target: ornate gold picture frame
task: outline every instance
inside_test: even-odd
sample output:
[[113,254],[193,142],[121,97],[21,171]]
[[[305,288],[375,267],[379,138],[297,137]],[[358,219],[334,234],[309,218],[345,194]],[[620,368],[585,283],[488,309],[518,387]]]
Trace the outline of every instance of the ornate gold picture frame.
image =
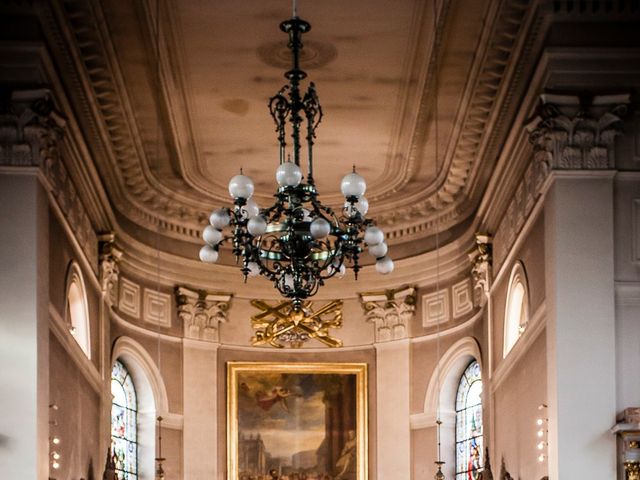
[[271,480],[273,474],[283,480],[367,480],[368,457],[367,452],[367,365],[362,363],[290,363],[228,362],[227,367],[227,480]]

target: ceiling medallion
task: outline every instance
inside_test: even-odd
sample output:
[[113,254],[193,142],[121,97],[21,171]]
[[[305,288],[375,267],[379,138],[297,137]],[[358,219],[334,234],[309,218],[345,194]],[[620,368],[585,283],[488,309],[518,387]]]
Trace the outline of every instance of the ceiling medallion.
[[[300,89],[300,83],[307,75],[300,67],[300,52],[302,48],[302,34],[310,31],[311,25],[297,16],[294,3],[294,13],[292,18],[281,23],[279,28],[289,36],[288,46],[292,53],[292,68],[284,74],[290,82],[269,100],[268,107],[275,124],[279,146],[279,166],[276,171],[277,188],[274,205],[261,209],[252,198],[254,191],[253,181],[241,172],[230,180],[229,192],[235,202],[232,209],[224,208],[214,211],[210,217],[210,224],[202,232],[206,244],[200,251],[200,259],[207,263],[215,263],[218,259],[220,244],[230,240],[233,252],[245,278],[261,275],[270,280],[282,296],[291,300],[293,312],[301,312],[304,300],[314,295],[328,278],[344,276],[347,268],[351,268],[356,278],[360,269],[360,257],[366,243],[370,255],[376,258],[376,268],[379,273],[387,274],[393,271],[394,265],[388,254],[382,230],[366,217],[368,202],[364,196],[366,185],[364,178],[357,174],[355,168],[341,180],[341,190],[346,200],[340,213],[320,203],[314,181],[313,158],[313,145],[323,114],[314,84],[310,82],[304,95]],[[305,181],[301,167],[301,135],[306,142],[307,167]],[[291,148],[285,140],[290,129]],[[222,229],[230,227],[230,235],[224,235]]]
[[294,309],[291,301],[283,301],[273,307],[263,300],[252,300],[251,305],[261,310],[261,313],[252,316],[251,323],[256,332],[252,340],[253,346],[270,345],[277,348],[284,348],[286,343],[289,347],[298,348],[310,339],[315,339],[330,347],[342,347],[342,341],[329,335],[329,328],[342,328],[342,301],[336,300],[324,305],[318,310],[314,312],[310,301],[304,301],[299,309]]

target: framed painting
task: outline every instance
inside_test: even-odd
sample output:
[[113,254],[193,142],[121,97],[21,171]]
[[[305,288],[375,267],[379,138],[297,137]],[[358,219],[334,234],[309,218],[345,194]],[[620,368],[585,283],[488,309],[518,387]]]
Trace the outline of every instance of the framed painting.
[[266,363],[228,362],[227,370],[227,480],[270,480],[274,478],[281,480],[367,480],[367,365],[358,363]]

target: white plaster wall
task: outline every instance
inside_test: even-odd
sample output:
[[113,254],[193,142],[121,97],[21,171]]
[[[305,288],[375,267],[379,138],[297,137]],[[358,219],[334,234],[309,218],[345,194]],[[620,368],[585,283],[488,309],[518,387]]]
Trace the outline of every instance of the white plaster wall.
[[0,236],[0,326],[0,384],[2,388],[0,400],[0,472],[8,478],[35,479],[47,478],[49,473],[48,450],[48,324],[47,309],[48,295],[47,246],[47,221],[45,197],[34,172],[25,174],[0,174]]

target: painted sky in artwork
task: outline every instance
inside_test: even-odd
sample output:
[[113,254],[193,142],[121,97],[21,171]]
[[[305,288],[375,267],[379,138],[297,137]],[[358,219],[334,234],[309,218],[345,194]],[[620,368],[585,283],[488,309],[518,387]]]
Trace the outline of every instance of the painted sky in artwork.
[[318,449],[325,436],[325,417],[324,392],[335,384],[338,378],[334,375],[291,374],[242,372],[238,377],[238,418],[239,434],[243,436],[260,434],[267,450],[272,456],[290,459],[291,455],[300,452]]

